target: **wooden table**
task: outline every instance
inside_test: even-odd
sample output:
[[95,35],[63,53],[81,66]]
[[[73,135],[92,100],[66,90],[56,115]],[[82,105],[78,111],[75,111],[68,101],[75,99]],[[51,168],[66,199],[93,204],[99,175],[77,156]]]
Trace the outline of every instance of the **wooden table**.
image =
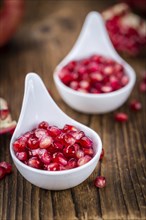
[[[12,161],[9,151],[10,135],[4,135],[0,136],[0,161],[7,161],[13,164],[13,173],[0,182],[0,220],[74,220],[78,219],[83,220],[95,220],[102,219],[106,220],[131,219],[131,220],[146,219],[146,183],[145,154],[146,120],[146,103],[145,94],[140,94],[138,90],[139,81],[141,77],[141,72],[146,68],[145,57],[143,56],[130,58],[124,57],[131,65],[135,69],[137,76],[137,82],[129,100],[117,111],[122,111],[128,113],[129,119],[128,123],[119,124],[114,121],[113,113],[101,115],[93,115],[83,114],[73,110],[62,101],[54,85],[52,74],[55,67],[71,49],[79,33],[85,18],[88,12],[93,10],[100,11],[115,2],[114,1],[74,0],[55,1],[47,0],[40,1],[26,0],[26,13],[21,27],[13,39],[7,47],[0,51],[0,96],[5,98],[8,102],[10,106],[13,118],[17,120],[20,112],[24,89],[24,80],[27,73],[33,71],[39,74],[45,83],[46,87],[50,89],[54,99],[63,111],[76,120],[90,127],[100,134],[105,152],[105,157],[88,179],[78,186],[64,191],[49,191],[41,189],[32,185],[23,178],[17,170]],[[129,102],[132,98],[136,98],[142,102],[143,109],[139,112],[135,113],[129,110]],[[105,176],[107,183],[106,187],[102,189],[98,189],[93,185],[93,181],[97,175]]]

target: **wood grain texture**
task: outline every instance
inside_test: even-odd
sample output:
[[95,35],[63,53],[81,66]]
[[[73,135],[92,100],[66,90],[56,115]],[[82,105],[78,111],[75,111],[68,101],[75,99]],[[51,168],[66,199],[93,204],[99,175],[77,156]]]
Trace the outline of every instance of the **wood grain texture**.
[[[55,67],[71,49],[79,33],[87,13],[93,10],[100,11],[112,4],[116,1],[72,0],[47,0],[35,0],[26,0],[26,13],[22,25],[17,33],[8,46],[0,50],[0,96],[5,98],[8,102],[14,119],[18,119],[22,102],[24,87],[24,81],[26,73],[33,71],[38,73],[44,81],[45,85],[49,88],[54,99],[63,111],[76,120],[94,129],[101,137],[105,151],[105,158],[96,168],[90,177],[80,185],[68,190],[60,191],[50,191],[41,189],[32,185],[23,178],[16,169],[11,159],[9,151],[10,135],[4,135],[0,136],[0,161],[7,161],[13,164],[13,173],[8,176],[0,182],[0,220],[85,220],[118,220],[125,219],[134,220],[146,220],[146,214],[146,148],[146,95],[138,93],[138,85],[141,77],[141,73],[146,67],[146,57],[142,56],[131,58],[124,56],[124,57],[136,71],[137,77],[137,82],[129,100],[117,111],[123,111],[128,113],[129,117],[128,123],[120,124],[114,122],[114,112],[102,115],[93,115],[83,114],[73,110],[64,103],[60,97],[54,85],[52,73]],[[134,113],[129,110],[129,101],[134,98],[139,99],[142,103],[143,108],[140,112]],[[107,186],[100,190],[94,187],[93,181],[97,175],[102,175],[106,177],[107,182]]]

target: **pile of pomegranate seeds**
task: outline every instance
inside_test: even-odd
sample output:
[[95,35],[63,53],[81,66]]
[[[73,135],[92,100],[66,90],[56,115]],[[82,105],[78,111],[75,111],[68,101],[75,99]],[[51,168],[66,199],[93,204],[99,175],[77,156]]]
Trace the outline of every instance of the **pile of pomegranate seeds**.
[[74,90],[86,93],[98,94],[103,93],[107,93],[115,91],[120,89],[126,85],[128,83],[129,79],[122,65],[113,60],[110,59],[99,55],[94,55],[87,58],[76,61],[72,61],[67,64],[67,65],[63,67],[59,73],[59,77],[64,84]]
[[4,161],[2,162],[0,162],[0,180],[4,178],[6,175],[11,173],[12,171],[12,165]]
[[109,35],[114,46],[118,51],[122,52],[126,52],[127,54],[134,55],[138,54],[145,46],[146,48],[146,31],[145,33],[146,27],[146,23],[143,19],[131,12],[131,11],[127,4],[123,3],[114,6],[106,10],[102,13],[104,20],[105,20],[107,29],[109,33]]
[[5,99],[4,101],[4,99],[0,97],[0,134],[3,134],[9,132],[13,132],[16,126],[16,121],[12,121],[11,115],[9,109],[8,110],[8,105],[6,101]]
[[106,181],[105,177],[101,176],[100,176],[96,177],[96,178],[94,182],[94,185],[99,188],[104,188],[106,185]]
[[93,158],[94,154],[93,147],[93,143],[90,138],[86,136],[84,132],[79,130],[75,126],[69,125],[65,125],[62,130],[56,126],[50,126],[47,122],[43,121],[38,126],[38,127],[24,134],[16,140],[13,144],[13,148],[18,159],[27,165],[34,168],[39,169],[53,171],[67,170],[81,166],[85,164]]

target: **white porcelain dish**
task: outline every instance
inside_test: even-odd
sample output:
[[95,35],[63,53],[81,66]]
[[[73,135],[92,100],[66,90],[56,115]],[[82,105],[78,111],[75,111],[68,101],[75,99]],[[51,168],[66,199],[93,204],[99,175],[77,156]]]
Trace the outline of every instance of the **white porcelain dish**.
[[[26,76],[25,83],[25,89],[23,101],[20,116],[16,128],[11,140],[10,145],[10,152],[13,160],[18,170],[26,180],[35,185],[41,188],[52,190],[61,190],[73,187],[81,183],[88,178],[95,168],[99,160],[100,154],[101,154],[102,146],[101,140],[97,133],[91,129],[77,122],[69,117],[63,112],[61,110],[55,103],[49,94],[42,81],[38,75],[34,73],[30,73]],[[20,136],[26,132],[34,128],[40,122],[45,120],[49,122],[49,124],[56,125],[61,128],[66,124],[71,124],[75,126],[81,130],[85,132],[86,135],[90,137],[93,141],[94,145],[93,146],[95,154],[93,158],[86,164],[80,167],[68,170],[58,171],[47,171],[35,169],[28,166],[23,163],[17,159],[13,150],[13,142]]]
[[[110,40],[107,32],[105,26],[104,22],[101,16],[98,12],[90,12],[87,16],[80,34],[74,46],[70,52],[56,68],[54,72],[54,80],[57,88],[62,98],[69,106],[78,111],[86,113],[106,113],[114,110],[121,106],[128,98],[133,88],[136,79],[136,75],[134,71],[131,66],[126,63],[118,54],[115,50]],[[59,78],[58,74],[62,67],[71,61],[80,59],[88,57],[94,54],[97,54],[105,56],[113,59],[124,66],[126,72],[129,77],[129,81],[126,86],[116,91],[110,93],[102,94],[87,94],[76,91],[64,85]]]

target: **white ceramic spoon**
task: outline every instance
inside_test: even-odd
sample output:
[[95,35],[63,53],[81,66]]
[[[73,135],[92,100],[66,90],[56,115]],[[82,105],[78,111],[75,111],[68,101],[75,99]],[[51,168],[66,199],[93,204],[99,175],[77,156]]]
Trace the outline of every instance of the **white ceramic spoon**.
[[[26,77],[25,84],[25,88],[23,101],[20,116],[14,133],[11,140],[10,147],[10,152],[13,160],[16,166],[19,171],[27,180],[33,184],[42,188],[53,190],[60,190],[69,188],[77,185],[84,181],[94,170],[98,162],[101,153],[102,145],[100,138],[97,133],[96,133],[91,129],[82,124],[79,123],[67,116],[55,103],[51,97],[41,79],[37,74],[33,73],[29,73]],[[51,125],[56,125],[61,128],[66,124],[70,124],[75,126],[84,132],[88,136],[93,140],[94,146],[93,146],[95,154],[92,160],[86,164],[80,167],[74,169],[62,171],[45,171],[32,168],[28,166],[21,162],[17,159],[13,150],[13,142],[20,136],[26,132],[34,128],[39,122],[46,120]]]
[[[98,12],[90,12],[87,16],[80,34],[74,46],[67,56],[63,60],[56,68],[54,72],[54,80],[57,88],[61,96],[66,103],[73,108],[79,111],[89,113],[104,113],[115,110],[119,107],[126,101],[130,94],[134,85],[136,79],[134,70],[120,57],[114,48],[110,40],[103,20],[101,16]],[[59,70],[69,62],[73,60],[78,60],[87,57],[94,54],[102,55],[115,60],[123,65],[129,77],[129,82],[126,86],[121,89],[114,92],[103,94],[87,94],[75,91],[64,85],[61,81],[58,76]]]

